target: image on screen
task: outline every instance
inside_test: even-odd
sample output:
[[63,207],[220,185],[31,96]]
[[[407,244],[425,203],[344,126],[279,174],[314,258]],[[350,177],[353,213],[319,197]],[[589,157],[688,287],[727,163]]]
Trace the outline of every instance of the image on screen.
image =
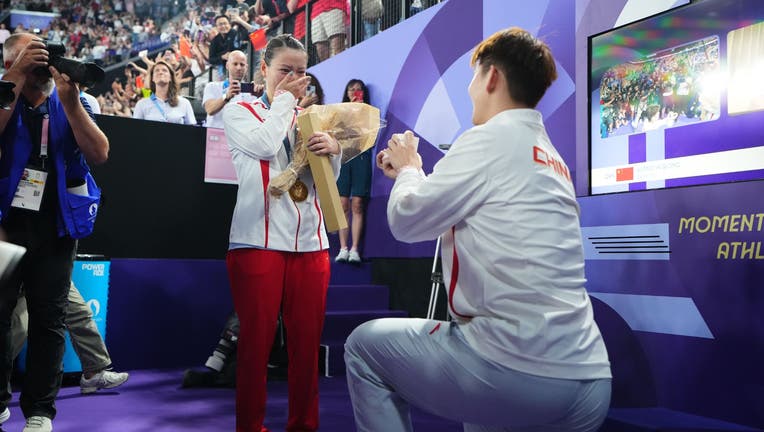
[[764,51],[764,23],[759,23],[731,31],[727,37],[729,78],[728,99],[728,111],[730,115],[740,114],[764,109],[764,59],[760,56]]
[[764,177],[764,83],[764,0],[706,0],[696,2],[589,38],[589,124],[590,192],[597,194],[760,179]]
[[600,86],[600,134],[603,138],[695,123],[718,118],[720,107],[720,93],[717,85],[720,65],[719,58],[719,38],[715,36],[672,48],[650,55],[646,59],[632,61],[611,67],[603,75]]

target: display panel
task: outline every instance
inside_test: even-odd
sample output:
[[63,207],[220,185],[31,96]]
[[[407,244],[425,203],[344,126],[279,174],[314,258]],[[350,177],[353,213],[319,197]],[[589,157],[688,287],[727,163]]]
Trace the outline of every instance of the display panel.
[[592,194],[758,179],[764,178],[764,67],[764,0],[705,0],[685,6],[589,38],[589,79],[590,109],[589,123],[590,189]]

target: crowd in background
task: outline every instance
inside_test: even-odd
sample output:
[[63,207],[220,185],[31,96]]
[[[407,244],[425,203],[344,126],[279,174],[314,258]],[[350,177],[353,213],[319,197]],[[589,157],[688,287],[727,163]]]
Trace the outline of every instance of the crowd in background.
[[719,116],[719,95],[715,77],[719,71],[719,39],[711,39],[675,49],[671,52],[646,61],[625,63],[610,68],[603,76],[600,88],[600,131],[602,139],[610,136],[641,132],[670,126],[678,122],[711,120]]
[[[223,53],[236,49],[251,53],[253,66],[260,61],[257,48],[249,51],[250,35],[261,30],[264,42],[281,33],[291,33],[306,42],[305,6],[310,0],[39,0],[35,1],[7,0],[2,2],[3,10],[11,9],[58,13],[47,28],[25,28],[21,24],[7,30],[14,32],[34,32],[43,38],[65,45],[67,57],[95,63],[107,70],[110,83],[89,92],[96,96],[103,114],[131,117],[138,101],[150,95],[150,68],[160,59],[172,67],[182,96],[200,99],[207,81],[225,79]],[[311,5],[311,30],[310,39],[314,62],[322,61],[344,50],[349,43],[351,0],[315,0]],[[402,1],[398,0],[358,0],[362,13],[361,33],[364,40],[400,21]],[[414,0],[409,2],[409,16],[435,4],[437,0]],[[255,67],[251,67],[253,82],[262,83]]]

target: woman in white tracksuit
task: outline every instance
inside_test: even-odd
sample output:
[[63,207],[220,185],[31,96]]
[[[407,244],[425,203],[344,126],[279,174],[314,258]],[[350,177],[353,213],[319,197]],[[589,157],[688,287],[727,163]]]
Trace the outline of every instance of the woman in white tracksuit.
[[432,240],[442,234],[442,260],[451,322],[417,319],[383,319],[364,323],[351,334],[346,344],[347,375],[358,431],[412,431],[408,404],[463,423],[466,431],[596,431],[607,414],[611,388],[611,373],[606,349],[593,316],[591,303],[585,289],[584,261],[577,205],[569,170],[549,140],[539,112],[533,109],[556,76],[555,63],[547,46],[523,30],[515,28],[498,32],[479,45],[471,58],[476,71],[468,90],[473,103],[473,128],[461,135],[428,177],[423,173],[413,133],[395,136],[377,158],[377,164],[394,182],[387,209],[390,227],[396,239],[408,242]]
[[[311,78],[305,74],[308,58],[304,46],[290,35],[281,35],[271,39],[266,47],[260,69],[266,83],[265,95],[253,102],[240,101],[226,106],[222,113],[225,132],[238,178],[238,192],[231,225],[229,248],[226,258],[234,306],[240,321],[237,355],[236,404],[236,432],[266,432],[265,421],[267,362],[276,329],[278,314],[282,312],[289,343],[288,387],[289,391],[289,410],[286,431],[305,432],[318,430],[319,424],[318,353],[323,324],[330,271],[327,234],[311,171],[307,169],[300,173],[293,189],[279,197],[273,195],[270,186],[283,172],[291,170],[297,134],[298,99],[304,95]],[[329,156],[336,179],[340,169],[341,147],[329,133],[317,132],[305,139],[306,149],[318,156]]]

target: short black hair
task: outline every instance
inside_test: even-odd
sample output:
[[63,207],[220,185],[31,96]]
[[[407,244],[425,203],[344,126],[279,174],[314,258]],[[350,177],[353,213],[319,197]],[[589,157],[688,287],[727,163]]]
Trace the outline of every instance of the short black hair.
[[536,106],[551,84],[557,77],[555,62],[548,46],[525,30],[515,27],[496,32],[479,44],[472,55],[471,65],[483,68],[484,73],[491,64],[504,74],[511,98],[532,108]]

